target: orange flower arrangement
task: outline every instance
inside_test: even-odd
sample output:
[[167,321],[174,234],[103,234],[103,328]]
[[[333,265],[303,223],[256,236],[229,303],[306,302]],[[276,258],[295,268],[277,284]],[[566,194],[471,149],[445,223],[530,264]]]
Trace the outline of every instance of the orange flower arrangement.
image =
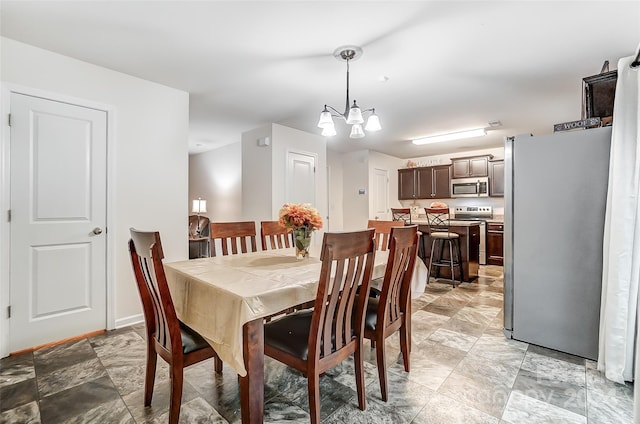
[[309,204],[303,203],[299,203],[295,204],[286,204],[279,210],[279,223],[282,227],[294,229],[303,227],[310,231],[321,229],[323,225],[322,219],[318,211]]

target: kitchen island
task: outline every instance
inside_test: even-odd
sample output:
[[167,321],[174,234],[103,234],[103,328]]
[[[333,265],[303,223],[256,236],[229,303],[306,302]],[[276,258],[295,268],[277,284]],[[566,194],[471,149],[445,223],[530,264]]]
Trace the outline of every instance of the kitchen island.
[[[450,231],[460,235],[460,244],[462,259],[463,276],[462,281],[466,282],[470,282],[478,278],[479,260],[480,230],[480,225],[478,221],[472,221],[450,220]],[[419,219],[412,219],[412,223],[418,225],[418,229],[423,235],[421,236],[418,254],[428,268],[431,249],[431,241],[428,236],[429,230],[426,219]],[[446,267],[440,267],[440,278],[450,279],[451,275],[450,268]],[[444,258],[449,259],[449,250],[445,247]],[[435,277],[436,270],[434,266],[433,272]]]

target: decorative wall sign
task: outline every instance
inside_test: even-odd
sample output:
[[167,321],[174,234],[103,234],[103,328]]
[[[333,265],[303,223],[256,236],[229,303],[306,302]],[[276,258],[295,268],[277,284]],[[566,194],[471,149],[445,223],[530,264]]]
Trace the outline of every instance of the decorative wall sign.
[[600,127],[601,120],[598,116],[594,118],[589,118],[581,120],[562,123],[556,124],[554,126],[554,132],[588,128],[596,127]]

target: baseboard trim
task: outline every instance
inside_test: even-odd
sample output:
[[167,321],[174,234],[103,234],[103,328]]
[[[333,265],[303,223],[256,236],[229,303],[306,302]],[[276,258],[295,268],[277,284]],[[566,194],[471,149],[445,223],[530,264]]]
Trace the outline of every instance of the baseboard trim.
[[144,322],[144,315],[142,314],[138,314],[118,319],[116,319],[115,326],[116,329],[122,328],[128,326]]
[[99,330],[91,332],[80,335],[74,336],[51,342],[35,346],[14,352],[9,353],[11,356],[18,355],[31,352],[45,348],[52,347],[65,343],[79,340],[96,336],[97,335],[104,334],[107,330]]

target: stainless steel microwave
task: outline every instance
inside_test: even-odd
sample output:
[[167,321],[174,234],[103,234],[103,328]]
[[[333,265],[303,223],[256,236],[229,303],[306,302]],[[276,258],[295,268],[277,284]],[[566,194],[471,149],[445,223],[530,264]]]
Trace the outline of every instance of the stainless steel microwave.
[[489,181],[488,177],[476,177],[474,178],[456,178],[451,180],[451,197],[488,197],[488,191]]

